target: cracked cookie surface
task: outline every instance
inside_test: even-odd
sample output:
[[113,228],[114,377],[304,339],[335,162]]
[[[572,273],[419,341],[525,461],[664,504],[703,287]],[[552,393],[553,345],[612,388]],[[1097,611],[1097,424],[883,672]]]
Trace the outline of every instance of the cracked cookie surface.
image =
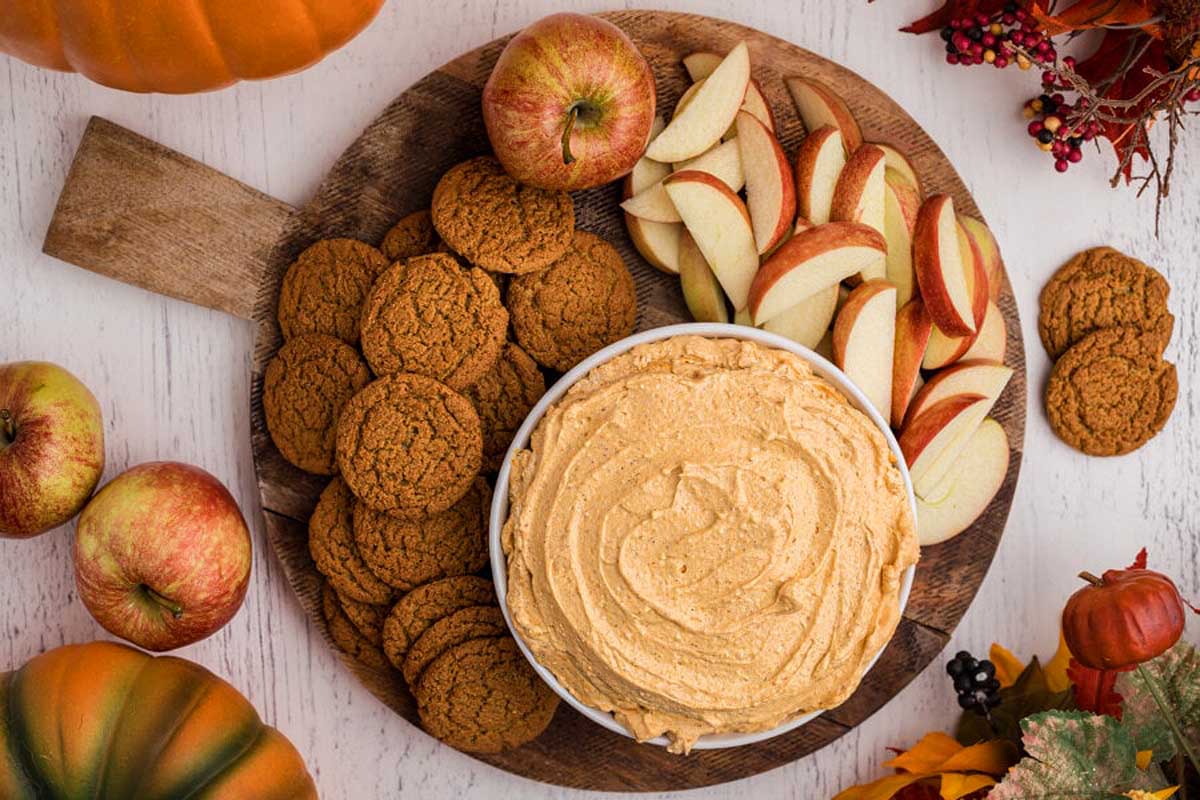
[[517,276],[508,289],[508,302],[517,341],[542,366],[565,372],[585,357],[633,332],[637,315],[637,300],[633,278],[618,252],[609,243],[591,233],[576,230],[570,249],[541,273]]
[[507,332],[508,314],[501,302],[498,289],[485,272],[477,268],[464,269],[448,254],[431,254],[412,258],[385,271],[375,284],[366,303],[361,325],[361,339],[364,355],[377,376],[406,372],[430,376],[459,391],[471,385],[492,367],[499,356]]
[[421,518],[406,520],[375,511],[361,503],[356,506],[354,514],[354,532],[357,549],[373,572],[390,585],[405,590],[445,577],[472,574],[484,568],[488,560],[487,537],[487,518],[491,502],[491,491],[486,481],[477,478],[463,497],[447,510]]
[[1101,456],[1121,455],[1138,449],[1162,430],[1174,408],[1178,390],[1175,366],[1161,358],[1156,338],[1131,327],[1103,329],[1093,332],[1069,349],[1055,364],[1046,389],[1045,402],[1051,426],[1060,439],[1086,454]]
[[330,635],[339,649],[355,660],[374,668],[387,669],[390,665],[381,649],[370,641],[352,622],[344,610],[330,584],[326,582],[323,586],[322,595],[322,609]]
[[467,492],[479,471],[482,454],[482,432],[478,415],[469,400],[438,381],[421,375],[399,374],[380,379],[367,386],[345,405],[338,425],[337,456],[341,475],[359,500],[375,510],[407,517],[443,511],[453,505]]
[[472,606],[460,610],[435,622],[411,647],[404,660],[402,672],[407,683],[413,689],[426,669],[434,660],[453,647],[473,639],[508,635],[508,629],[499,606]]
[[358,553],[353,534],[353,510],[355,499],[346,483],[340,478],[335,478],[322,493],[309,521],[309,550],[318,570],[324,575],[333,588],[346,597],[368,604],[386,604],[392,600],[393,589],[373,573]]
[[511,637],[471,639],[446,651],[428,666],[414,692],[423,727],[437,738],[461,750],[482,753],[501,752],[533,740],[548,726],[560,699],[535,673]]
[[497,160],[488,155],[457,164],[443,176],[434,191],[431,211],[435,229],[448,246],[475,265],[491,271],[518,274],[541,270],[564,253],[570,244],[575,221],[573,203],[568,193],[524,186],[507,175]]
[[1039,333],[1050,359],[1057,359],[1073,345],[1095,330],[1117,327],[1134,327],[1146,334],[1144,341],[1154,346],[1160,355],[1165,349],[1173,333],[1174,319],[1168,308],[1169,285],[1161,274],[1149,266],[1110,247],[1098,247],[1080,252],[1059,269],[1043,289],[1040,300]]
[[336,471],[335,447],[337,419],[346,402],[371,381],[371,374],[365,362],[356,350],[339,339],[321,334],[307,334],[287,341],[269,364],[265,372],[262,397],[266,421],[272,440],[285,459],[302,470],[318,475],[333,475]]
[[480,417],[483,440],[483,470],[493,472],[499,469],[509,446],[521,424],[545,391],[545,380],[535,361],[515,343],[507,342],[493,367],[464,392],[474,405]]
[[351,239],[330,239],[317,242],[305,250],[289,268],[283,279],[278,305],[278,320],[285,339],[308,333],[320,333],[336,337],[350,344],[357,344],[363,304],[375,280],[391,264],[383,254],[367,244]]
[[410,213],[399,220],[387,233],[379,249],[390,262],[395,262],[431,252],[434,248],[438,238],[434,229],[430,212],[426,209]]
[[390,662],[398,668],[402,668],[407,653],[412,646],[435,622],[463,608],[482,605],[496,605],[497,601],[492,581],[478,576],[460,576],[440,580],[418,587],[401,598],[393,607],[384,623],[384,650]]
[[334,590],[337,600],[346,616],[366,639],[376,648],[382,649],[382,631],[384,622],[390,609],[389,604],[371,604],[361,602],[340,594]]

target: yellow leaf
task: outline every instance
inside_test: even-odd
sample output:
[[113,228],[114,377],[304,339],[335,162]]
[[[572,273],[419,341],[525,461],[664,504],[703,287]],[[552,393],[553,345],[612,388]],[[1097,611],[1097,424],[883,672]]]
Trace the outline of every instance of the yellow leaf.
[[932,732],[927,734],[914,746],[909,750],[884,763],[883,766],[905,771],[911,773],[932,773],[940,771],[940,766],[949,758],[965,748],[952,737],[942,732]]
[[1044,666],[1044,672],[1048,688],[1053,692],[1062,692],[1072,684],[1066,674],[1072,655],[1060,630],[1059,645],[1054,657]]
[[985,775],[967,775],[956,773],[948,773],[943,775],[940,790],[943,800],[957,800],[976,791],[994,785],[995,781],[992,777]]
[[1177,786],[1152,792],[1138,790],[1133,790],[1127,793],[1123,796],[1137,800],[1166,800],[1175,794],[1180,787]]
[[964,748],[948,758],[935,768],[936,772],[974,772],[985,773],[998,777],[1003,776],[1019,759],[1019,754],[1015,745],[1011,742],[1004,740],[992,740]]
[[900,790],[929,776],[924,774],[901,774],[886,777],[868,784],[852,787],[844,790],[834,797],[833,800],[890,800]]
[[1136,752],[1136,764],[1139,770],[1146,770],[1151,761],[1153,754],[1151,750],[1144,750]]
[[1008,649],[994,642],[989,649],[989,659],[993,664],[996,670],[996,677],[1004,689],[1014,683],[1023,670],[1025,665]]

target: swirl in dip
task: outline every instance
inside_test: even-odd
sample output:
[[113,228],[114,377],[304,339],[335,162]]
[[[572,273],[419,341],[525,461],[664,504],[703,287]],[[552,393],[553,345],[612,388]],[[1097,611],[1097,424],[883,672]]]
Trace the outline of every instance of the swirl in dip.
[[637,347],[592,370],[550,408],[512,465],[510,514],[502,535],[508,562],[508,605],[515,627],[538,660],[582,703],[612,713],[640,741],[667,734],[673,752],[686,752],[702,734],[767,730],[802,712],[835,707],[848,697],[898,624],[901,575],[919,558],[914,521],[901,474],[880,430],[799,356],[749,341],[681,336]]

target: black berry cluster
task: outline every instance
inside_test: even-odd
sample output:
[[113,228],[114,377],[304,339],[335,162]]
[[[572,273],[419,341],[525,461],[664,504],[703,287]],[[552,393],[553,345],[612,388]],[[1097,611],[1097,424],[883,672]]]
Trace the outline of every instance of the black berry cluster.
[[985,715],[1000,704],[999,690],[1000,682],[995,676],[995,666],[988,660],[976,660],[968,651],[960,651],[947,663],[947,672],[953,680],[960,707],[965,710],[973,710]]

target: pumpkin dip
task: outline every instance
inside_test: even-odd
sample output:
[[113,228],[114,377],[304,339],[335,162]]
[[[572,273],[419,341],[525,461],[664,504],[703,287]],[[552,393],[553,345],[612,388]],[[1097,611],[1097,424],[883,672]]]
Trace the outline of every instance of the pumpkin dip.
[[511,481],[511,511],[502,536],[508,563],[508,605],[517,630],[541,663],[581,702],[613,714],[640,741],[667,734],[672,752],[687,752],[702,734],[767,730],[800,713],[837,706],[853,692],[873,657],[891,637],[899,621],[899,591],[903,572],[919,558],[913,518],[901,473],[881,431],[798,356],[748,341],[683,336],[642,345],[592,370],[544,415],[527,448],[514,456]]

